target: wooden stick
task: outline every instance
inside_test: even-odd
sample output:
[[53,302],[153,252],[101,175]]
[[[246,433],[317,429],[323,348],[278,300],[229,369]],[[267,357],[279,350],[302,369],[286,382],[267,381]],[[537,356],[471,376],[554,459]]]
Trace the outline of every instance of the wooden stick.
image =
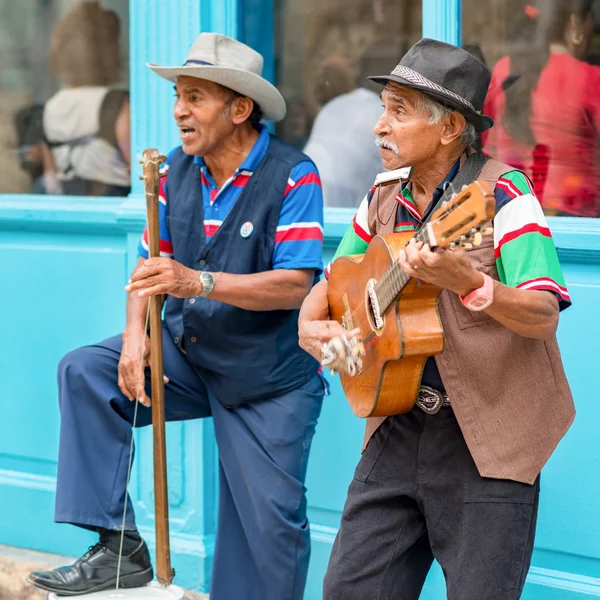
[[[173,571],[171,567],[169,529],[165,421],[164,378],[161,312],[162,308],[162,296],[151,296],[150,301],[150,313],[149,317],[151,352],[150,368],[151,372],[151,389],[154,454],[154,483],[156,530],[156,572],[159,583],[169,586],[173,579]],[[165,158],[159,155],[157,149],[149,149],[144,151],[142,160],[146,193],[149,257],[160,257],[159,219],[159,168]]]

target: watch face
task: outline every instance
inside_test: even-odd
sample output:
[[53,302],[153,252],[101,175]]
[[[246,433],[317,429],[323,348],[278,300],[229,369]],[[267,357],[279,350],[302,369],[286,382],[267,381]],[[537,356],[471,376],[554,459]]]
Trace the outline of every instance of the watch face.
[[201,278],[203,284],[209,286],[214,284],[214,280],[213,276],[209,273],[203,273]]
[[484,294],[481,294],[470,300],[468,304],[468,309],[475,311],[480,311],[485,309],[489,307],[492,303],[492,298]]

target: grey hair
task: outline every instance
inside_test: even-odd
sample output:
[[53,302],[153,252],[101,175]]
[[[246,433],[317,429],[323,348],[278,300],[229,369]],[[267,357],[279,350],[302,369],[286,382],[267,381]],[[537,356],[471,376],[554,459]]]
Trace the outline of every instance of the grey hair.
[[[426,111],[430,114],[429,124],[433,125],[438,124],[447,116],[453,112],[457,112],[452,109],[445,106],[430,96],[423,94],[419,94],[416,109]],[[460,135],[460,140],[465,147],[469,147],[473,145],[477,142],[479,136],[473,123],[467,120],[464,128]]]

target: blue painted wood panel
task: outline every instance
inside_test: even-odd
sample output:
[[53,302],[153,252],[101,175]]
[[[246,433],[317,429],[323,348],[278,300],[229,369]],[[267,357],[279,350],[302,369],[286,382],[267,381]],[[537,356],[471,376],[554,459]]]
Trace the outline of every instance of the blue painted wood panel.
[[423,37],[436,39],[457,45],[461,45],[462,35],[462,0],[422,0],[422,15]]

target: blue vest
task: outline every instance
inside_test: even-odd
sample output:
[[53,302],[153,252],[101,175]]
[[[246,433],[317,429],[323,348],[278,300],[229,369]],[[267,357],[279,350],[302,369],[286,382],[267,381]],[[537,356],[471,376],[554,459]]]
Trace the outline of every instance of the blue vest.
[[[190,363],[207,382],[224,405],[234,406],[283,394],[304,385],[317,371],[318,363],[298,346],[298,310],[248,311],[207,298],[181,299],[169,296],[167,301],[165,323],[172,337],[185,352]],[[294,165],[309,159],[304,155],[272,136],[266,153],[231,210],[207,245],[204,232],[204,214],[199,164],[194,164],[194,158],[178,149],[171,159],[168,176],[167,224],[173,244],[174,260],[197,271],[224,272],[235,274],[250,274],[271,270],[277,225],[288,179]],[[253,223],[253,232],[247,237],[241,236],[241,227],[248,222]]]

